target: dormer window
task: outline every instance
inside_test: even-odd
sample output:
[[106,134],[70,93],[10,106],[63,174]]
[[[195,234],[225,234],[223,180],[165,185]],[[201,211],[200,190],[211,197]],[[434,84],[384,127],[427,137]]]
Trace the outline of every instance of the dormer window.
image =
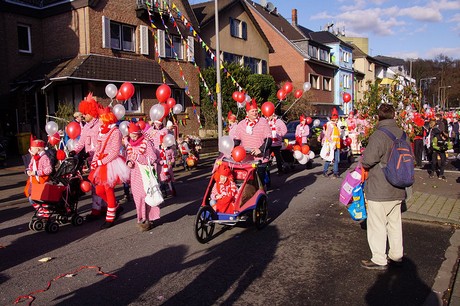
[[20,53],[32,53],[31,44],[31,37],[30,26],[20,24],[17,25],[18,41],[18,49]]
[[237,19],[231,18],[230,19],[230,33],[232,37],[240,38],[246,40],[247,40],[247,26],[246,22]]

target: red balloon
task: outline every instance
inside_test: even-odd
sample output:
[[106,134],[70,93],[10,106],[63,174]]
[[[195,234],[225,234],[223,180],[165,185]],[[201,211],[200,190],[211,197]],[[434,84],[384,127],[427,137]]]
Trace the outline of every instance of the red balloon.
[[56,133],[50,136],[48,136],[48,143],[53,146],[57,145],[60,141],[60,136],[58,132],[56,132]]
[[162,84],[157,88],[156,93],[157,100],[161,103],[166,102],[166,101],[171,95],[171,88],[166,84]]
[[120,90],[119,89],[116,96],[116,100],[122,101],[125,100]]
[[165,103],[161,103],[160,105],[162,105],[164,109],[164,115],[162,119],[159,121],[161,121],[165,118],[169,116],[170,111],[170,107]]
[[80,186],[81,190],[85,193],[90,191],[92,187],[91,183],[89,181],[83,180],[80,184]]
[[66,132],[70,139],[75,139],[79,136],[81,132],[81,128],[80,124],[74,121],[71,121],[66,127]]
[[284,100],[286,98],[287,94],[285,90],[283,89],[279,89],[277,93],[277,98],[280,100]]
[[307,117],[306,119],[306,123],[307,125],[311,124],[313,120],[312,119],[311,117]]
[[144,130],[146,126],[146,125],[145,121],[141,120],[140,119],[137,123],[137,125],[142,129],[140,130]]
[[300,151],[301,150],[301,146],[296,144],[296,145],[293,146],[293,150],[296,151]]
[[303,93],[303,90],[302,89],[298,89],[294,92],[294,96],[297,100],[298,99],[301,97],[302,97]]
[[239,162],[245,159],[246,155],[246,153],[245,149],[241,146],[237,146],[233,149],[231,154],[233,159],[237,162]]
[[292,83],[288,82],[286,82],[283,87],[283,88],[286,93],[287,94],[288,94],[293,90],[293,86]]
[[244,92],[238,92],[237,98],[237,102],[241,103],[245,101],[246,97]]
[[59,149],[58,151],[57,149],[56,156],[57,160],[60,160],[61,161],[65,159],[66,158],[66,154],[63,150]]
[[348,93],[344,93],[343,96],[343,100],[346,104],[347,103],[351,101],[351,95]]
[[302,145],[301,150],[302,153],[304,154],[308,154],[310,151],[310,147],[307,145]]
[[135,89],[133,85],[129,82],[124,82],[120,87],[119,92],[121,92],[121,94],[124,100],[128,100],[129,99],[134,95]]
[[349,145],[350,147],[352,143],[352,139],[350,138],[346,138],[345,141],[345,145],[349,147]]
[[171,110],[176,104],[176,100],[173,98],[171,97],[167,99],[166,103],[169,107]]
[[264,102],[261,107],[262,114],[267,117],[269,117],[274,114],[275,108],[275,107],[273,103],[268,101],[266,102]]
[[238,96],[239,92],[238,91],[234,91],[236,92],[233,92],[232,97],[237,103],[238,101]]

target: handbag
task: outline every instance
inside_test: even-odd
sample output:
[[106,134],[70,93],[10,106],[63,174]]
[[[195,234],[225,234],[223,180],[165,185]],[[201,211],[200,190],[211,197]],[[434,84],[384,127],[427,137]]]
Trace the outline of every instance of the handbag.
[[157,179],[154,173],[151,164],[148,158],[148,165],[143,165],[137,162],[137,164],[141,173],[144,190],[146,194],[145,198],[145,202],[150,206],[154,207],[159,205],[163,203],[164,201]]
[[367,218],[367,213],[366,208],[363,187],[364,189],[364,183],[361,183],[353,189],[353,201],[347,208],[353,220],[358,221],[359,221],[363,220]]
[[334,149],[330,146],[332,146],[332,144],[326,141],[325,141],[321,149],[320,153],[320,157],[325,160],[331,162],[334,158]]
[[342,182],[339,194],[339,200],[341,204],[348,205],[352,200],[352,195],[354,188],[358,186],[362,181],[362,173],[363,173],[361,164],[359,163],[356,168],[352,171],[347,173],[344,180]]

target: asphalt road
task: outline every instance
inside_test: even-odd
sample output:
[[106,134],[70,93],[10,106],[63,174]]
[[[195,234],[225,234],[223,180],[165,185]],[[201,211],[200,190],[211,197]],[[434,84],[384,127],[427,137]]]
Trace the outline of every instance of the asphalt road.
[[[293,173],[282,176],[272,175],[272,188],[269,192],[269,225],[260,231],[248,224],[226,229],[216,226],[217,236],[207,244],[200,244],[195,240],[193,228],[195,218],[210,175],[210,162],[191,172],[178,172],[177,198],[168,198],[162,207],[161,223],[149,232],[139,232],[136,226],[134,204],[125,204],[125,211],[114,227],[99,231],[101,220],[79,226],[63,225],[57,234],[29,231],[28,226],[33,210],[26,202],[0,207],[0,304],[5,305],[12,304],[19,297],[26,295],[34,296],[33,305],[323,305],[422,305],[429,295],[454,230],[452,226],[443,224],[403,221],[405,256],[404,266],[381,272],[364,270],[359,266],[360,259],[369,259],[370,255],[366,239],[365,225],[352,220],[343,205],[338,202],[338,190],[341,181],[321,177],[322,168],[317,158],[317,165],[309,171],[298,165]],[[87,196],[82,202],[81,210],[84,215],[90,209]],[[38,261],[47,257],[52,259],[47,262]]]

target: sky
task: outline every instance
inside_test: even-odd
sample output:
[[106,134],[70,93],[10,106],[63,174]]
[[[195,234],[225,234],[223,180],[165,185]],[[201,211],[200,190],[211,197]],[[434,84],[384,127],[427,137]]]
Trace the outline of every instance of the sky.
[[[293,8],[297,9],[298,24],[315,31],[322,30],[328,24],[334,23],[333,30],[345,31],[345,36],[356,37],[367,37],[369,42],[369,55],[374,56],[380,55],[400,58],[408,60],[413,59],[433,59],[438,55],[442,54],[454,59],[460,59],[460,0],[323,0],[315,1],[307,0],[266,0],[274,5],[279,13],[290,22]],[[190,0],[191,5],[205,1]],[[254,1],[260,4],[260,0]]]

